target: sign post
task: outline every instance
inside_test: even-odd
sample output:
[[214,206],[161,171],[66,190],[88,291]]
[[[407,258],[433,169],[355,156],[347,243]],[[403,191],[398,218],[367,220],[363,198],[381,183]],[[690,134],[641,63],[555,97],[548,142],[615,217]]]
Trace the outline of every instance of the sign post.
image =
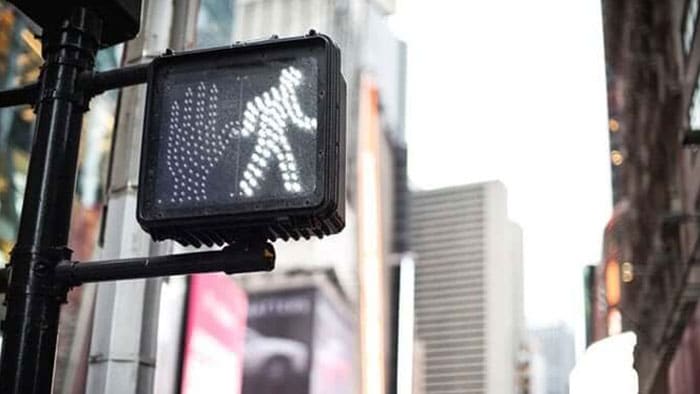
[[78,80],[83,73],[92,71],[96,52],[100,45],[102,21],[95,13],[83,8],[76,8],[74,12],[57,27],[47,30],[42,38],[44,63],[37,102],[37,121],[17,242],[12,252],[9,266],[10,276],[7,294],[7,307],[0,373],[0,393],[49,393],[51,389],[60,306],[65,300],[67,289],[55,280],[54,268],[60,261],[70,259],[71,252],[67,247],[74,188],[66,186],[75,184],[76,168],[83,113],[89,100]]

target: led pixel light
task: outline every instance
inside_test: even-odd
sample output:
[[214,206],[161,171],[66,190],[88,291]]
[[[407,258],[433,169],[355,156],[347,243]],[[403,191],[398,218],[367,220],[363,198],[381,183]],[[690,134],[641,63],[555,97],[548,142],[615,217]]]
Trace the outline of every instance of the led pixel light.
[[158,205],[165,207],[196,207],[203,201],[219,204],[229,204],[236,201],[266,200],[290,196],[304,196],[314,193],[316,172],[317,109],[316,104],[318,67],[314,58],[296,59],[293,65],[269,64],[263,68],[241,67],[239,72],[233,73],[226,70],[196,71],[194,75],[206,74],[192,82],[192,73],[171,74],[165,89],[168,93],[162,103],[165,128],[160,130],[158,155],[153,164],[158,173],[156,193]]
[[239,194],[251,197],[255,195],[255,190],[259,189],[272,160],[276,159],[278,168],[282,177],[285,191],[292,193],[298,193],[302,191],[296,161],[287,136],[287,131],[290,125],[294,125],[300,130],[315,135],[317,124],[317,120],[306,115],[302,112],[297,95],[297,90],[303,79],[303,74],[294,67],[288,67],[281,71],[278,85],[251,100],[246,103],[241,133],[243,137],[257,135],[256,144],[250,160],[245,167],[240,185],[241,190]]
[[317,35],[291,39],[278,40],[161,57],[154,61],[150,75],[141,164],[138,213],[139,224],[156,239],[174,239],[184,244],[222,244],[246,236],[287,239],[331,234],[342,229],[344,202],[345,85],[340,72],[339,51],[326,36]]
[[[316,136],[317,118],[306,115],[301,108],[297,91],[305,77],[297,67],[289,66],[280,71],[278,84],[249,100],[243,105],[245,109],[240,120],[219,121],[219,89],[217,83],[199,82],[195,87],[187,86],[183,99],[172,101],[169,112],[166,157],[167,168],[172,178],[172,195],[166,200],[172,203],[183,203],[187,201],[202,201],[207,199],[207,186],[210,171],[223,159],[229,149],[242,138],[254,139],[255,144],[248,160],[241,168],[238,192],[231,191],[228,195],[233,198],[237,196],[252,197],[260,190],[268,172],[278,170],[283,182],[284,191],[293,194],[303,191],[296,159],[287,135],[288,131],[303,132]],[[162,204],[164,200],[159,198],[158,203]]]

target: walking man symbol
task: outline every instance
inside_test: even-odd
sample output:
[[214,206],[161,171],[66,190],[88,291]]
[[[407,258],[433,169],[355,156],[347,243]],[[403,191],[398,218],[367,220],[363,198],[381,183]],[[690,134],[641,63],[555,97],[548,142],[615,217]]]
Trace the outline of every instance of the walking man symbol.
[[[207,199],[206,183],[213,168],[223,157],[230,143],[239,138],[255,138],[255,144],[248,160],[242,168],[237,195],[243,197],[253,197],[272,168],[276,166],[283,182],[284,191],[293,194],[303,192],[297,162],[289,142],[288,134],[291,128],[305,133],[316,134],[317,120],[304,114],[301,109],[297,90],[301,86],[304,76],[297,68],[290,66],[281,70],[278,80],[278,84],[244,103],[241,119],[227,122],[221,128],[217,125],[219,89],[216,83],[199,82],[195,89],[188,87],[181,104],[177,99],[173,101],[170,109],[168,141],[166,151],[166,165],[174,180],[173,193],[169,202],[199,201]],[[230,193],[230,197],[236,197],[236,193]]]

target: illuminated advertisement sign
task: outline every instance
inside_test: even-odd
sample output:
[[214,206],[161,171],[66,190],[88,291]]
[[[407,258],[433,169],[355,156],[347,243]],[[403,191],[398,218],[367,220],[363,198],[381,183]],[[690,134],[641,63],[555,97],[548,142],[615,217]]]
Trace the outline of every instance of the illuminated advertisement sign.
[[246,318],[248,308],[246,295],[230,278],[223,274],[204,274],[191,276],[183,358],[182,385],[181,394],[239,394],[241,389],[243,355]]
[[319,394],[324,393],[349,394],[354,392],[353,358],[354,340],[349,319],[315,287],[306,287],[249,294],[250,304],[244,356],[243,394]]

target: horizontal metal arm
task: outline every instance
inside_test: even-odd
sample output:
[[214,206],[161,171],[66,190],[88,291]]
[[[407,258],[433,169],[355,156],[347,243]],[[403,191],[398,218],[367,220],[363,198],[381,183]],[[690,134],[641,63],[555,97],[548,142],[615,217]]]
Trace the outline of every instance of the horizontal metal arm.
[[87,89],[93,96],[100,94],[108,90],[144,83],[147,81],[148,69],[151,63],[139,63],[141,64],[131,65],[111,70],[90,73],[85,75],[81,78]]
[[5,294],[7,291],[8,284],[9,278],[9,271],[5,268],[1,269],[0,270],[0,294]]
[[33,83],[25,86],[0,91],[0,107],[7,107],[21,105],[34,105],[37,99],[39,90],[39,83]]
[[[81,75],[79,83],[84,84],[86,90],[91,97],[102,93],[108,90],[144,83],[147,81],[148,69],[151,63],[141,63],[143,64],[132,65],[110,70],[98,72],[89,72]],[[21,105],[33,105],[37,102],[39,91],[39,83],[34,83],[24,86],[0,91],[0,108]]]
[[163,256],[98,261],[83,263],[66,261],[57,265],[55,273],[57,281],[68,286],[77,286],[83,283],[132,279],[211,272],[223,272],[230,274],[264,271],[270,271],[274,268],[275,256],[274,247],[269,243],[260,243],[243,247],[239,246],[228,246],[219,251],[202,252]]

